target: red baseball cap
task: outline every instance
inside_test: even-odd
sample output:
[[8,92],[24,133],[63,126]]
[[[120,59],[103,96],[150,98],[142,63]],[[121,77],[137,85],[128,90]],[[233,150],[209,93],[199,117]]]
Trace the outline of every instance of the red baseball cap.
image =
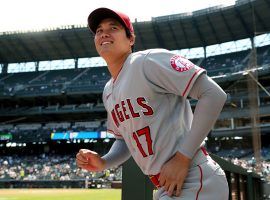
[[92,33],[93,32],[95,35],[96,31],[96,30],[99,24],[103,19],[110,18],[114,18],[116,19],[132,33],[134,33],[134,30],[131,22],[129,18],[126,14],[116,11],[106,8],[98,8],[91,12],[89,16],[88,17],[88,25]]

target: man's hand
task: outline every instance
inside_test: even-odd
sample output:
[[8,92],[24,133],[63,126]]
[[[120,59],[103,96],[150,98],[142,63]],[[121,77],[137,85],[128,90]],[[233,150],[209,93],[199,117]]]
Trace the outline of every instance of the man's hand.
[[160,186],[164,188],[167,192],[169,196],[175,195],[176,196],[180,196],[182,186],[187,175],[191,161],[191,159],[185,156],[181,153],[177,152],[170,160],[165,163],[161,169],[159,180]]
[[105,160],[102,159],[96,152],[86,149],[80,149],[76,156],[76,160],[77,166],[83,169],[94,172],[101,171],[105,169]]

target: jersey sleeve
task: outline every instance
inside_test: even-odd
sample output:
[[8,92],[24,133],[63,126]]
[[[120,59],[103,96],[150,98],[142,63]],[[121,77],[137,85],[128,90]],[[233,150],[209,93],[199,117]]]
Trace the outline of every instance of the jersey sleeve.
[[197,66],[187,59],[179,55],[173,53],[169,51],[161,49],[156,49],[149,52],[146,56],[144,60],[143,65],[144,74],[146,78],[149,82],[152,87],[158,92],[168,93],[172,93],[180,96],[187,97],[187,96],[195,81],[200,75],[200,74],[205,73],[205,70]]

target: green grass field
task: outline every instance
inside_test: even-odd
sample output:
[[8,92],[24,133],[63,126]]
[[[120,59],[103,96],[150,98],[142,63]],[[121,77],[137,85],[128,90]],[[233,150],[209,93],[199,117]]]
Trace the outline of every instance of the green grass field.
[[0,189],[0,200],[121,200],[121,190],[119,189]]

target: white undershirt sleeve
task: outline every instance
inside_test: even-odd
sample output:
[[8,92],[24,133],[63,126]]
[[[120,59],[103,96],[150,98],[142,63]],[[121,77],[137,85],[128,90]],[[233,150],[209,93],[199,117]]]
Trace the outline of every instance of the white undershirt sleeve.
[[102,157],[106,162],[105,168],[107,169],[110,168],[121,165],[123,163],[130,158],[131,155],[127,146],[124,140],[120,139],[116,139],[109,151],[109,152]]
[[190,158],[192,158],[197,150],[205,139],[212,128],[218,117],[222,109],[227,97],[226,93],[209,77],[205,74],[201,74],[196,81],[193,86],[189,93],[190,98],[198,99],[194,112],[194,114],[190,132],[184,135],[183,139],[181,139],[178,151]]

